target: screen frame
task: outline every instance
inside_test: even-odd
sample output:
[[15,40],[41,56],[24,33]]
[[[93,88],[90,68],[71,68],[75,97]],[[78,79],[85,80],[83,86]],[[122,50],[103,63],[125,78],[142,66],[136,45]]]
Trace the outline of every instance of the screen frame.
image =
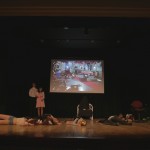
[[[63,58],[59,59],[55,58],[56,59],[51,59],[50,61],[51,65],[50,70],[50,81],[49,92],[52,93],[77,93],[81,94],[79,93],[94,94],[104,94],[105,90],[104,92],[104,60],[102,59],[64,59],[66,58],[62,59]],[[69,62],[67,63],[72,62],[81,62],[86,64],[87,62],[90,63],[98,63],[96,64],[100,63],[101,75],[100,74],[101,80],[101,81],[99,80],[100,85],[98,86],[100,86],[98,90],[75,90],[78,88],[78,89],[80,88],[81,89],[82,86],[80,84],[80,87],[77,85],[73,85],[70,89],[68,90],[53,90],[54,86],[54,81],[53,83],[54,79],[53,78],[54,74],[56,74],[54,67],[54,64],[56,65],[56,62],[64,63]],[[72,89],[74,90],[69,90]],[[56,66],[55,67],[57,68]]]

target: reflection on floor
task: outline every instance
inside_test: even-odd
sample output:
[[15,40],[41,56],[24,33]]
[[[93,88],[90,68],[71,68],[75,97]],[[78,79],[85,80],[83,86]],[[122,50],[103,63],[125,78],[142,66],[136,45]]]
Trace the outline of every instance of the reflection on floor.
[[132,126],[124,125],[115,126],[107,125],[102,124],[97,122],[97,119],[91,120],[87,120],[87,126],[80,126],[66,125],[65,120],[73,120],[68,118],[60,118],[63,123],[60,125],[53,125],[45,126],[47,125],[27,126],[5,125],[0,125],[0,149],[36,149],[40,150],[45,149],[83,149],[93,149],[93,147],[100,148],[105,150],[115,148],[115,149],[130,150],[130,149],[135,150],[150,150],[150,122],[139,123],[133,122]]

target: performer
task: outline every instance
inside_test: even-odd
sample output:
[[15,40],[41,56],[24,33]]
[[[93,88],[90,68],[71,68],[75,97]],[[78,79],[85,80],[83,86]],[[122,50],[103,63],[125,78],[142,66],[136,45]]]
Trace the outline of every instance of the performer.
[[108,117],[108,118],[101,120],[98,121],[98,122],[109,125],[113,125],[117,126],[121,124],[122,125],[132,125],[132,121],[127,114],[124,118],[123,114],[120,113],[119,115],[113,115]]
[[86,120],[85,120],[82,118],[77,118],[72,121],[66,121],[66,124],[69,125],[82,126],[86,126]]
[[10,115],[0,114],[0,125],[32,125],[34,124],[30,123],[31,119],[28,119],[24,117],[18,118]]
[[32,117],[35,117],[35,109],[36,99],[36,95],[37,91],[36,84],[34,83],[32,83],[32,86],[29,90],[29,98],[30,96],[29,103],[29,110],[30,108],[29,112],[30,111],[29,115]]
[[13,115],[0,114],[0,125],[19,125],[23,126],[30,125],[57,125],[61,124],[61,123],[57,118],[50,114],[46,115],[43,116],[42,119],[32,118],[20,117],[20,118],[12,116]]
[[44,101],[45,97],[45,94],[42,88],[40,87],[37,92],[36,95],[37,99],[36,100],[36,106],[38,113],[38,117],[42,117],[43,115],[43,109],[45,106],[45,99]]

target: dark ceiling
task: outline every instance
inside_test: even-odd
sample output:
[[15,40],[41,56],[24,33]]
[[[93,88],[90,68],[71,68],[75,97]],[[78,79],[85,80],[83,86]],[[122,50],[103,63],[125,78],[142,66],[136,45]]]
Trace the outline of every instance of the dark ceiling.
[[0,16],[87,16],[108,17],[150,17],[150,4],[149,0],[91,0],[82,0],[78,1],[72,0],[1,0],[0,3]]
[[146,48],[150,47],[149,45],[150,41],[149,34],[150,36],[150,19],[146,18],[125,18],[91,17],[0,17],[1,25],[1,34],[1,38],[9,41],[15,41],[19,44],[24,45],[29,45],[34,48],[42,47],[45,48],[106,48],[104,49],[110,48],[114,48],[119,47],[124,48],[128,47],[140,48],[144,46]]
[[[114,1],[108,0],[102,0],[98,1],[96,0],[90,1],[82,0],[79,2],[66,0],[62,1],[61,0],[49,1],[45,0],[41,1],[30,0],[2,0],[0,3],[0,23],[0,30],[1,34],[0,37],[4,44],[8,46],[9,53],[12,53],[21,54],[25,53],[30,50],[30,54],[31,53],[35,54],[34,49],[41,49],[46,51],[44,52],[49,52],[50,50],[57,55],[58,53],[57,49],[76,49],[77,55],[83,55],[80,49],[85,49],[90,56],[91,50],[97,49],[103,51],[107,54],[107,50],[112,51],[112,49],[119,49],[119,51],[127,50],[132,51],[137,51],[143,49],[147,51],[150,47],[149,45],[150,41],[149,34],[150,36],[150,6],[149,1],[145,0],[131,0],[133,1],[125,0],[121,1],[115,0]],[[64,51],[60,50],[58,54],[71,53],[72,52]],[[13,48],[13,52],[9,49]],[[97,54],[100,51],[96,51]],[[20,52],[20,48],[22,49]],[[87,49],[91,49],[89,51]]]

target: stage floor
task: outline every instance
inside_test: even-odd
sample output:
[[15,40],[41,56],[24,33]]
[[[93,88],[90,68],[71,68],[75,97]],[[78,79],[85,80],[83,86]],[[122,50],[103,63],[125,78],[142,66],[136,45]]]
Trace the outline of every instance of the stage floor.
[[146,150],[150,150],[150,122],[140,123],[133,122],[133,125],[121,125],[117,126],[105,125],[97,122],[98,119],[91,120],[87,120],[87,126],[81,126],[66,125],[65,120],[74,120],[69,118],[61,118],[62,124],[60,125],[46,125],[28,126],[6,125],[0,125],[0,148],[7,149],[27,149],[40,149],[38,150],[45,149],[95,149],[92,147],[98,146],[104,149],[109,149],[113,147],[116,149],[128,150],[130,149],[135,150],[133,149]]

